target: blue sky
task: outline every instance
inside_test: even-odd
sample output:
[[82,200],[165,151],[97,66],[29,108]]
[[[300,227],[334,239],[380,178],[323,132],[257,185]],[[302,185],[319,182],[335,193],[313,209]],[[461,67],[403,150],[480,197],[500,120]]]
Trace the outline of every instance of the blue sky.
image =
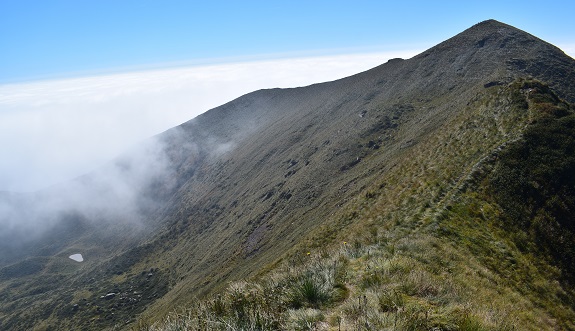
[[374,67],[394,57],[409,58],[481,21],[492,18],[526,31],[561,48],[573,57],[575,53],[575,1],[542,2],[538,1],[310,1],[176,1],[80,0],[68,1],[46,0],[0,0],[0,190],[33,191],[68,180],[94,170],[144,139],[191,119],[199,114],[256,89],[302,86],[344,77]]
[[96,1],[22,0],[1,0],[0,8],[0,83],[139,69],[178,64],[196,64],[310,55],[422,48],[427,48],[480,21],[493,18],[520,28],[554,44],[575,45],[575,2],[569,1],[476,1],[192,1],[100,0]]

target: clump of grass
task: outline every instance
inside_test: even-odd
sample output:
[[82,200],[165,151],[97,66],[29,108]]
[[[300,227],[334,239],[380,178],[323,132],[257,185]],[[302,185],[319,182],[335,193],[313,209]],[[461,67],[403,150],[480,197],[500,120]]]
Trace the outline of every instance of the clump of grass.
[[465,331],[487,331],[488,329],[481,324],[478,320],[477,318],[468,314],[464,314],[459,320],[457,324],[458,330]]
[[278,309],[277,304],[272,303],[268,298],[276,291],[269,287],[265,288],[252,284],[243,282],[232,284],[224,294],[208,300],[202,300],[182,314],[174,314],[170,315],[160,322],[150,325],[144,325],[140,323],[133,328],[134,330],[145,331],[206,330],[224,330],[228,331],[241,330],[276,330],[280,328],[285,319],[282,309]]
[[370,271],[363,274],[360,281],[360,286],[364,289],[366,289],[380,286],[381,285],[385,282],[386,278],[385,271],[381,269],[377,268],[376,270],[375,268],[370,270]]
[[318,308],[321,305],[327,302],[331,297],[331,290],[332,284],[329,284],[327,280],[312,274],[305,274],[300,280],[296,281],[291,293],[291,305],[297,308],[306,306]]
[[302,269],[295,271],[285,279],[285,283],[289,306],[296,309],[301,307],[317,308],[343,300],[347,297],[348,290],[345,284],[347,258],[339,253],[339,257],[314,261]]
[[323,322],[325,318],[323,313],[321,310],[309,308],[303,308],[305,309],[289,310],[287,314],[288,317],[283,329],[288,330],[302,330],[318,330],[319,325]]
[[354,242],[350,244],[346,242],[344,242],[343,248],[343,252],[347,257],[352,258],[356,258],[360,256],[364,253],[364,249],[363,245],[359,240],[355,240]]
[[385,291],[378,295],[378,303],[380,311],[385,313],[388,312],[396,312],[404,307],[405,303],[403,295],[395,290],[390,291]]

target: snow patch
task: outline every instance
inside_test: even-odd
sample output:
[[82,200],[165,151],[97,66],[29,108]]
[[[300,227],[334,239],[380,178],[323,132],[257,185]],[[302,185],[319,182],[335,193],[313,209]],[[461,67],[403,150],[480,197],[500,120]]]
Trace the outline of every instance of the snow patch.
[[72,254],[74,255],[70,255],[69,258],[75,261],[79,262],[83,262],[83,260],[84,260],[82,255],[80,254]]

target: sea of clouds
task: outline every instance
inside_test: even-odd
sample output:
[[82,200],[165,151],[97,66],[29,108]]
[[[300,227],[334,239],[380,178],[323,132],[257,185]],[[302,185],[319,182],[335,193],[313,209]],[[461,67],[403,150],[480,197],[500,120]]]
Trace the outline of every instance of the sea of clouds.
[[204,112],[251,91],[266,88],[303,86],[345,77],[374,67],[396,57],[409,58],[418,51],[401,51],[397,52],[340,55],[282,59],[173,68],[64,79],[0,85],[0,191],[26,192],[39,190],[71,179],[99,168],[104,164],[145,139],[191,119]]

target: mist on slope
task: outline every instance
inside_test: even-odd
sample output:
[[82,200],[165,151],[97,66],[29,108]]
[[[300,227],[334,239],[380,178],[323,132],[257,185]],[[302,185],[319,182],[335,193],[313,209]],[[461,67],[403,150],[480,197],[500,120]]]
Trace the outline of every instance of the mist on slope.
[[186,130],[176,127],[161,135],[148,137],[184,122],[204,111],[259,88],[300,86],[343,77],[385,62],[387,58],[405,54],[390,53],[232,64],[195,68],[185,68],[0,86],[0,248],[4,254],[16,254],[36,240],[53,240],[68,236],[66,240],[73,243],[75,236],[96,231],[106,234],[130,233],[149,230],[148,222],[182,180],[178,169],[184,163],[188,167],[205,155],[220,155],[234,149],[235,139],[222,140],[205,132],[191,137],[189,131],[204,131],[190,122]]
[[[64,242],[68,240],[73,241],[80,238],[62,238],[69,236],[82,236],[86,231],[89,236],[95,232],[104,233],[108,231],[112,234],[119,231],[130,231],[125,236],[144,229],[147,213],[154,210],[156,202],[151,192],[157,181],[166,182],[170,169],[168,160],[162,144],[157,138],[152,138],[117,159],[88,174],[71,181],[32,193],[13,193],[5,192],[0,195],[0,245],[4,254],[12,254],[38,239],[45,240],[46,245],[55,240]],[[43,239],[42,236],[53,237]]]
[[414,50],[404,52],[382,53],[276,60],[160,70],[18,84],[0,85],[0,191],[31,192],[66,181],[94,170],[132,146],[153,135],[180,124],[207,110],[257,89],[280,87],[295,87],[344,77],[370,68],[385,62],[388,58],[415,55]]
[[[223,139],[207,132],[197,125],[196,119],[186,123],[186,128],[179,126],[141,142],[118,157],[102,166],[96,170],[70,181],[31,193],[22,193],[0,192],[0,263],[20,254],[19,250],[38,242],[42,245],[58,247],[54,242],[61,242],[61,247],[66,248],[65,243],[71,243],[85,235],[95,238],[115,237],[127,241],[135,235],[156,229],[160,224],[154,223],[154,217],[174,191],[190,177],[202,160],[221,156],[233,150],[236,145],[234,139],[249,132],[249,127],[233,137]],[[58,251],[41,249],[44,254],[54,254]]]

